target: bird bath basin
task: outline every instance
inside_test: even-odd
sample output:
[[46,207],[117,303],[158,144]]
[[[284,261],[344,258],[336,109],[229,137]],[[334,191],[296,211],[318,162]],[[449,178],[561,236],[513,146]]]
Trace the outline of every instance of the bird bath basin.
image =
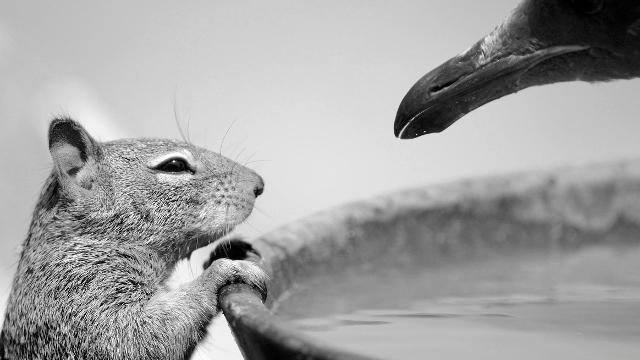
[[346,205],[299,220],[251,242],[262,255],[261,263],[272,276],[267,302],[263,305],[258,296],[242,284],[229,287],[220,295],[224,312],[246,359],[416,359],[435,358],[458,359],[538,359],[546,357],[569,359],[640,359],[640,161],[543,173],[476,180],[407,191]]

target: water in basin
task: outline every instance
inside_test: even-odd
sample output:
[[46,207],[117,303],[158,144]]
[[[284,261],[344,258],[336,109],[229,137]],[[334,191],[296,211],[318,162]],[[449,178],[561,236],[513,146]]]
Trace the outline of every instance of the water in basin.
[[342,271],[309,280],[293,288],[275,307],[276,313],[313,338],[344,349],[382,359],[539,359],[543,358],[572,359],[640,359],[640,247],[592,247],[565,253],[512,254],[431,266],[415,266],[398,269],[383,269],[374,265],[349,272]]

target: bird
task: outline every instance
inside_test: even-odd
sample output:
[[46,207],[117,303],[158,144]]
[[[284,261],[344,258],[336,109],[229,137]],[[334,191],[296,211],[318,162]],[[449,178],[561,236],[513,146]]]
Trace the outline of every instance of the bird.
[[405,140],[428,134],[441,132],[468,113],[489,102],[529,87],[560,82],[575,81],[596,82],[640,77],[640,0],[524,0],[490,33],[467,50],[445,62],[428,73],[415,83],[400,103],[394,123],[394,135]]

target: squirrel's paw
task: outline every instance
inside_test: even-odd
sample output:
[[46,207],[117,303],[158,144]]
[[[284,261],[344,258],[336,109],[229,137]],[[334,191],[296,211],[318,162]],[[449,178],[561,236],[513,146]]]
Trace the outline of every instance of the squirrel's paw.
[[244,260],[233,260],[223,258],[215,260],[205,272],[206,275],[213,278],[212,280],[218,285],[218,290],[227,285],[241,283],[249,285],[255,289],[260,294],[263,301],[265,301],[267,296],[267,283],[269,278],[262,268],[258,266],[255,262]]
[[204,269],[208,268],[216,260],[224,258],[234,260],[250,260],[256,262],[260,260],[260,255],[258,251],[254,249],[252,245],[241,238],[235,236],[235,238],[224,240],[219,243],[210,254],[208,260],[203,265]]

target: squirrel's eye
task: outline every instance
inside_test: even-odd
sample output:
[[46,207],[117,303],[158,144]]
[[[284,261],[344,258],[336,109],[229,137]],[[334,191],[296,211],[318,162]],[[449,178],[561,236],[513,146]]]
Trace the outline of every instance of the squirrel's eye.
[[158,165],[155,169],[163,172],[176,173],[185,172],[189,172],[193,173],[193,171],[185,160],[180,158],[171,158]]

